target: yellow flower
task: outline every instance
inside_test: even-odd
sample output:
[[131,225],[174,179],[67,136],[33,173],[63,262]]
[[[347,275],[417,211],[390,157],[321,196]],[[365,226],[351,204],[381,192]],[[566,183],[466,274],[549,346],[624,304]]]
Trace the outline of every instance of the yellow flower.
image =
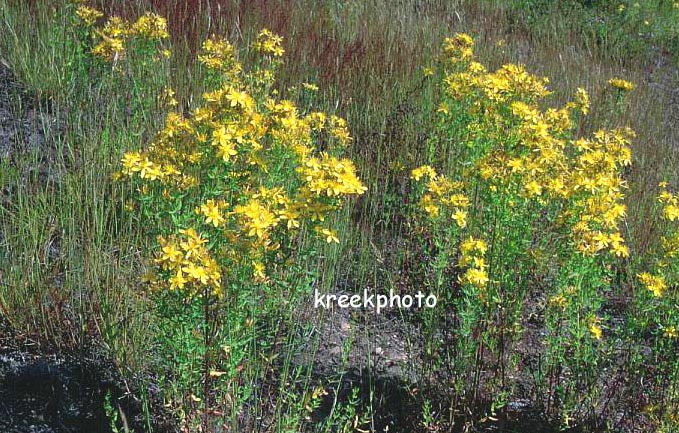
[[512,158],[507,162],[507,166],[511,169],[512,173],[520,173],[522,172],[524,167],[523,160],[522,158]]
[[254,48],[256,49],[264,54],[272,55],[274,57],[281,57],[285,52],[282,46],[282,42],[283,38],[277,35],[266,29],[263,29],[259,34],[254,44]]
[[141,152],[128,152],[123,155],[122,161],[123,168],[123,173],[128,174],[128,175],[136,172],[140,171],[140,166],[142,159]]
[[247,92],[235,89],[231,89],[225,96],[226,100],[229,101],[231,107],[235,107],[252,108],[254,102]]
[[443,51],[449,58],[452,62],[459,62],[473,58],[473,50],[474,40],[467,34],[463,33],[459,33],[451,38],[446,38],[444,41]]
[[319,227],[315,227],[315,231],[319,233],[325,240],[328,243],[339,243],[339,240],[335,231],[325,228]]
[[181,264],[183,260],[184,256],[181,250],[177,248],[176,244],[168,244],[162,247],[160,257],[156,261],[162,265],[166,269],[171,269],[175,268]]
[[[658,199],[661,203],[670,203],[674,201],[676,201],[673,194],[668,191],[664,190],[659,194]],[[662,187],[666,186],[666,182],[662,182],[661,185]]]
[[191,262],[181,269],[190,277],[190,278],[203,284],[207,284],[210,278],[207,271],[203,266],[199,266],[192,262]]
[[630,91],[634,89],[635,85],[632,83],[623,79],[617,78],[613,78],[608,81],[608,84],[614,88],[619,90],[622,91]]
[[436,178],[436,171],[432,167],[427,165],[424,165],[412,170],[411,174],[411,178],[415,180],[415,181],[419,181],[421,178],[426,176],[430,178]]
[[419,204],[420,206],[430,217],[434,218],[438,216],[440,212],[440,207],[433,200],[431,195],[428,194],[424,195]]
[[165,87],[162,92],[161,99],[164,103],[171,107],[174,107],[178,105],[178,101],[175,98],[175,93],[173,89],[169,87]]
[[595,339],[597,340],[601,340],[602,336],[602,329],[595,321],[590,324],[589,328],[590,332]]
[[95,56],[100,57],[108,61],[116,61],[122,58],[125,53],[125,43],[130,32],[128,23],[119,17],[113,17],[109,18],[103,28],[97,32],[99,42],[93,48],[91,53]]
[[557,307],[561,309],[565,308],[567,304],[566,298],[563,295],[560,294],[552,296],[549,300],[549,304],[553,306]]
[[664,215],[666,219],[670,221],[674,221],[678,219],[679,217],[679,206],[672,204],[670,204],[665,207],[664,211]]
[[220,207],[225,204],[220,203],[216,203],[213,199],[209,199],[206,204],[201,205],[200,212],[206,217],[205,224],[211,224],[215,227],[217,227],[225,221],[220,211]]
[[674,326],[670,326],[664,329],[664,337],[670,339],[676,339],[679,335],[676,328]]
[[131,29],[131,33],[136,36],[151,39],[167,39],[169,36],[167,29],[167,23],[165,19],[153,13],[147,13],[138,19],[137,22],[132,25]]
[[177,271],[169,280],[170,285],[170,289],[182,289],[188,281],[184,276],[184,275],[181,268],[180,267]]
[[185,259],[190,259],[191,257],[200,256],[202,252],[203,245],[207,243],[206,239],[202,238],[202,235],[197,233],[193,228],[179,230],[180,233],[186,236],[186,240],[181,242],[180,241],[180,246],[185,253]]
[[[233,77],[235,77],[242,69],[241,64],[236,61],[235,54],[235,48],[230,44],[228,40],[213,36],[203,42],[201,53],[198,56],[199,62],[210,69],[222,71]],[[209,103],[211,101],[206,98]]]
[[255,280],[255,281],[263,283],[268,281],[268,278],[265,272],[265,266],[263,263],[259,262],[253,262],[253,276]]
[[610,240],[607,234],[603,233],[604,232],[597,231],[592,238],[595,244],[594,244],[597,251],[598,251],[605,248],[610,244]]
[[541,195],[542,191],[542,186],[535,180],[531,180],[531,181],[527,183],[524,187],[529,198],[530,197],[537,196]]
[[487,272],[483,269],[471,268],[466,271],[464,280],[468,283],[479,288],[484,288],[489,280]]
[[483,257],[474,257],[473,260],[473,267],[480,269],[485,269],[487,266]]
[[234,213],[242,217],[243,225],[243,231],[247,233],[248,236],[254,236],[261,240],[269,237],[269,229],[277,225],[279,219],[266,207],[257,199],[251,201],[246,205],[237,206],[234,210]]
[[467,223],[467,216],[466,212],[459,210],[458,210],[453,213],[452,217],[460,228],[462,228],[466,227]]
[[159,167],[151,161],[150,161],[148,157],[144,157],[138,164],[138,168],[139,174],[142,179],[147,178],[153,180],[159,176],[160,171],[160,167]]
[[586,90],[582,88],[578,88],[576,92],[576,100],[579,105],[579,108],[583,115],[587,115],[589,111],[590,103],[589,96]]
[[611,253],[618,257],[629,257],[630,253],[628,247],[621,242],[613,242],[611,245]]

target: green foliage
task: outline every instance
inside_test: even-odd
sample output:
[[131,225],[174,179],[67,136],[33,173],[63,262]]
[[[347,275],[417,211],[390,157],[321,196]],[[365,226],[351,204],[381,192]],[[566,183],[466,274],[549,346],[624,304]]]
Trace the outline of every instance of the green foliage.
[[567,22],[570,28],[563,28],[558,30],[577,36],[580,42],[607,56],[611,56],[624,63],[628,63],[629,59],[638,58],[650,59],[651,55],[660,53],[672,55],[675,61],[679,60],[676,53],[679,46],[679,2],[664,0],[643,1],[627,0],[618,2],[591,0],[552,1],[548,0],[518,0],[506,2],[511,17],[539,36],[551,32],[554,26],[563,26],[556,21]]

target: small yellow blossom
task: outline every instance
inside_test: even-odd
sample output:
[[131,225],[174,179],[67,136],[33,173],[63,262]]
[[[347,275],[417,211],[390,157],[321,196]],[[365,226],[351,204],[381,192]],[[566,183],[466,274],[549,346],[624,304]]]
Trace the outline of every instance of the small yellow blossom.
[[222,217],[220,208],[224,206],[224,203],[218,203],[211,199],[204,204],[200,207],[200,212],[206,217],[205,222],[207,224],[211,224],[215,227],[219,226],[225,221],[223,215]]
[[322,236],[327,243],[339,243],[339,241],[336,231],[325,228],[320,227],[316,227],[315,230],[317,232]]
[[590,324],[589,328],[590,332],[595,339],[597,340],[601,340],[603,332],[602,328],[600,327],[596,321],[595,321]]
[[664,333],[664,337],[670,339],[676,339],[679,335],[679,334],[674,326],[670,326],[665,328]]

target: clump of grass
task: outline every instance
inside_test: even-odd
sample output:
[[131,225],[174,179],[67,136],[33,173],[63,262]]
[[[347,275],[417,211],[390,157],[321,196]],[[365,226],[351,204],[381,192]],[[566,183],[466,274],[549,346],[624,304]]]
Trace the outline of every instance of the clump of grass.
[[[10,195],[4,198],[1,213],[3,240],[3,283],[0,301],[17,331],[38,335],[42,343],[64,349],[84,346],[92,340],[104,339],[121,362],[121,367],[137,370],[144,365],[144,351],[138,349],[148,346],[143,324],[148,317],[139,297],[135,280],[138,270],[139,250],[143,244],[139,229],[132,218],[122,212],[126,191],[109,182],[117,161],[124,150],[142,135],[144,121],[155,121],[130,112],[127,95],[108,80],[93,79],[95,66],[84,54],[93,47],[77,25],[76,7],[71,4],[55,6],[43,1],[32,4],[5,2],[2,6],[4,32],[1,41],[7,61],[32,94],[31,109],[43,112],[47,123],[32,133],[43,137],[41,148],[27,153],[22,141],[28,138],[18,134],[15,148],[10,149],[11,158],[2,162],[3,190]],[[38,29],[40,38],[36,39],[25,28]],[[16,116],[25,116],[28,110],[20,106]]]

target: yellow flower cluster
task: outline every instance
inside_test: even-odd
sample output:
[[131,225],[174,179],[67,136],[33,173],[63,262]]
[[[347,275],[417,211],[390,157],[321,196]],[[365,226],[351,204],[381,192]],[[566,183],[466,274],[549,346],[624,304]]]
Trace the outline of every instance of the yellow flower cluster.
[[[483,106],[482,102],[501,105],[509,103],[514,100],[520,99],[529,101],[545,97],[550,94],[546,87],[548,80],[528,73],[523,66],[512,64],[504,65],[494,72],[488,72],[484,66],[475,61],[461,63],[455,63],[456,68],[444,78],[445,90],[447,94],[454,99],[460,101],[472,96],[476,96],[476,107],[481,110]],[[461,65],[463,70],[457,70]]]
[[158,101],[162,106],[171,107],[175,107],[179,104],[175,97],[175,93],[173,89],[169,87],[165,87],[162,92],[158,97]]
[[634,84],[626,80],[618,78],[613,78],[608,81],[608,84],[615,89],[625,92],[633,90],[635,88]]
[[196,213],[202,214],[205,218],[205,224],[211,225],[216,228],[223,224],[225,221],[223,214],[223,210],[229,205],[223,200],[216,201],[210,198],[205,204],[203,204],[198,208],[196,208]]
[[264,28],[259,34],[256,40],[253,45],[255,49],[261,53],[266,55],[270,55],[274,57],[279,57],[283,56],[285,52],[282,46],[282,37],[279,36]]
[[312,156],[306,159],[303,166],[299,167],[297,170],[305,181],[301,194],[306,197],[320,196],[323,195],[330,197],[334,197],[342,195],[361,195],[367,188],[358,180],[353,162],[349,160],[340,160],[333,156],[323,153],[320,158]]
[[229,78],[233,79],[241,73],[241,64],[236,60],[235,53],[235,49],[232,44],[226,40],[213,35],[213,36],[203,42],[202,50],[198,57],[199,62],[207,67],[207,68],[225,73]]
[[659,298],[663,296],[663,293],[667,287],[663,275],[653,275],[647,272],[643,272],[636,275],[639,279],[646,288],[652,292],[655,297]]
[[679,219],[679,198],[666,189],[668,184],[665,182],[661,182],[659,186],[662,189],[658,196],[658,201],[663,204],[663,217],[667,220],[671,222]]
[[592,138],[569,138],[575,126],[574,113],[586,114],[589,109],[589,97],[584,89],[577,89],[575,100],[560,108],[541,109],[540,102],[549,92],[545,86],[548,80],[527,73],[522,66],[506,65],[494,72],[487,72],[483,66],[473,61],[456,64],[444,79],[444,95],[451,100],[467,105],[471,120],[467,127],[470,142],[492,143],[492,147],[482,152],[477,163],[479,177],[495,185],[494,190],[500,185],[516,190],[526,199],[534,199],[543,204],[557,201],[563,203],[563,216],[569,218],[574,226],[572,232],[577,247],[582,253],[591,254],[606,250],[619,257],[627,257],[629,252],[620,233],[619,225],[626,212],[622,192],[626,185],[622,177],[622,169],[631,163],[630,139],[635,135],[628,129],[596,132]]
[[170,277],[165,284],[159,287],[167,287],[171,290],[187,290],[192,293],[201,295],[205,287],[209,289],[212,295],[222,296],[220,268],[216,261],[210,254],[206,246],[207,240],[193,228],[179,230],[180,237],[173,236],[167,238],[159,236],[158,240],[160,249],[156,254],[155,263],[159,265],[161,269],[170,273]]
[[418,182],[424,177],[428,177],[427,191],[420,200],[419,205],[430,217],[438,217],[442,208],[449,212],[450,217],[454,220],[458,227],[463,228],[467,226],[467,210],[470,204],[468,198],[463,192],[463,185],[459,182],[452,182],[443,175],[437,174],[433,167],[425,165],[412,170],[411,178]]
[[567,107],[572,109],[579,110],[583,115],[587,115],[589,112],[590,104],[590,100],[589,96],[587,92],[584,88],[577,88],[575,96],[575,101],[568,104],[567,103]]
[[555,294],[550,297],[548,301],[549,305],[553,307],[557,308],[563,311],[568,307],[577,296],[576,293],[576,287],[572,286],[568,286],[561,289]]
[[108,61],[112,61],[117,60],[123,57],[125,53],[125,45],[127,37],[129,33],[129,24],[121,18],[115,16],[109,18],[103,28],[95,33],[100,41],[93,47],[92,52],[94,56],[102,58]]
[[479,289],[485,288],[489,280],[487,269],[487,265],[485,262],[485,254],[487,250],[487,244],[482,240],[471,237],[462,242],[460,249],[461,253],[461,257],[459,261],[459,265],[467,268],[461,279],[461,284],[469,284]]
[[573,230],[578,248],[585,253],[591,254],[607,249],[613,254],[619,257],[629,257],[629,251],[621,235],[619,226],[626,213],[626,207],[623,203],[624,197],[623,190],[627,186],[622,177],[622,168],[631,164],[630,138],[634,136],[633,132],[627,129],[608,132],[602,130],[594,134],[594,140],[579,139],[573,142],[577,155],[573,164],[569,164],[565,170],[572,170],[567,178],[573,192],[574,207],[579,210],[579,219]]
[[167,23],[165,19],[153,13],[147,13],[140,17],[130,28],[130,35],[151,40],[160,40],[169,38],[169,34],[167,30]]
[[[137,179],[149,191],[149,195],[160,200],[171,200],[189,195],[203,197],[195,207],[196,227],[203,226],[205,231],[197,237],[223,240],[226,244],[214,252],[216,262],[250,268],[256,281],[267,281],[266,269],[268,257],[306,221],[323,222],[328,213],[338,208],[345,197],[363,194],[367,189],[358,178],[352,161],[339,158],[329,152],[347,145],[351,140],[345,119],[316,112],[302,117],[292,101],[275,99],[268,88],[261,89],[251,77],[261,71],[245,72],[236,58],[234,49],[228,42],[213,37],[204,43],[199,59],[207,67],[224,72],[223,83],[203,94],[203,103],[188,116],[173,112],[167,115],[165,126],[145,150],[128,152],[123,157],[120,178]],[[339,242],[337,234],[329,228],[315,225],[315,233],[327,242]],[[276,36],[265,31],[261,39],[265,50],[276,48],[281,40]],[[326,134],[331,145],[326,152],[318,152],[314,146],[319,134]],[[170,284],[172,288],[181,287],[181,279],[193,275],[182,269],[180,274],[175,273]],[[166,258],[160,263],[164,266],[168,263]]]
[[663,253],[663,259],[659,264],[664,266],[664,260],[676,258],[679,253],[679,197],[667,190],[667,182],[660,182],[661,191],[658,196],[658,200],[662,205],[662,218],[671,223],[670,233],[665,234],[662,238]]
[[97,20],[103,16],[103,13],[96,9],[85,6],[79,6],[76,10],[76,15],[86,26],[90,26],[96,23]]
[[[164,130],[160,133],[158,139],[144,152],[135,151],[126,153],[122,160],[122,169],[120,175],[129,177],[137,175],[143,180],[158,181],[164,185],[186,188],[197,185],[197,180],[193,175],[183,172],[184,166],[196,161],[200,156],[195,146],[189,146],[189,139],[194,132],[191,124],[179,114],[173,112],[168,114]],[[173,140],[187,140],[187,146],[181,150],[173,146]]]
[[244,233],[251,237],[255,237],[259,240],[263,240],[269,238],[269,231],[278,224],[279,220],[275,214],[267,207],[262,204],[259,200],[255,199],[250,201],[245,205],[237,206],[234,210],[234,214],[240,218]]
[[[115,16],[110,17],[101,29],[93,29],[93,35],[96,42],[92,50],[92,54],[107,61],[117,61],[125,57],[127,41],[134,38],[152,41],[160,41],[168,38],[167,24],[165,19],[153,13],[146,13],[133,23],[126,21],[119,17]],[[82,6],[76,10],[76,15],[85,25],[90,26],[102,15],[98,10]],[[167,58],[168,50],[163,52]]]
[[447,38],[444,40],[443,49],[445,56],[452,61],[459,62],[473,58],[473,51],[474,41],[468,34],[460,33],[451,38]]

